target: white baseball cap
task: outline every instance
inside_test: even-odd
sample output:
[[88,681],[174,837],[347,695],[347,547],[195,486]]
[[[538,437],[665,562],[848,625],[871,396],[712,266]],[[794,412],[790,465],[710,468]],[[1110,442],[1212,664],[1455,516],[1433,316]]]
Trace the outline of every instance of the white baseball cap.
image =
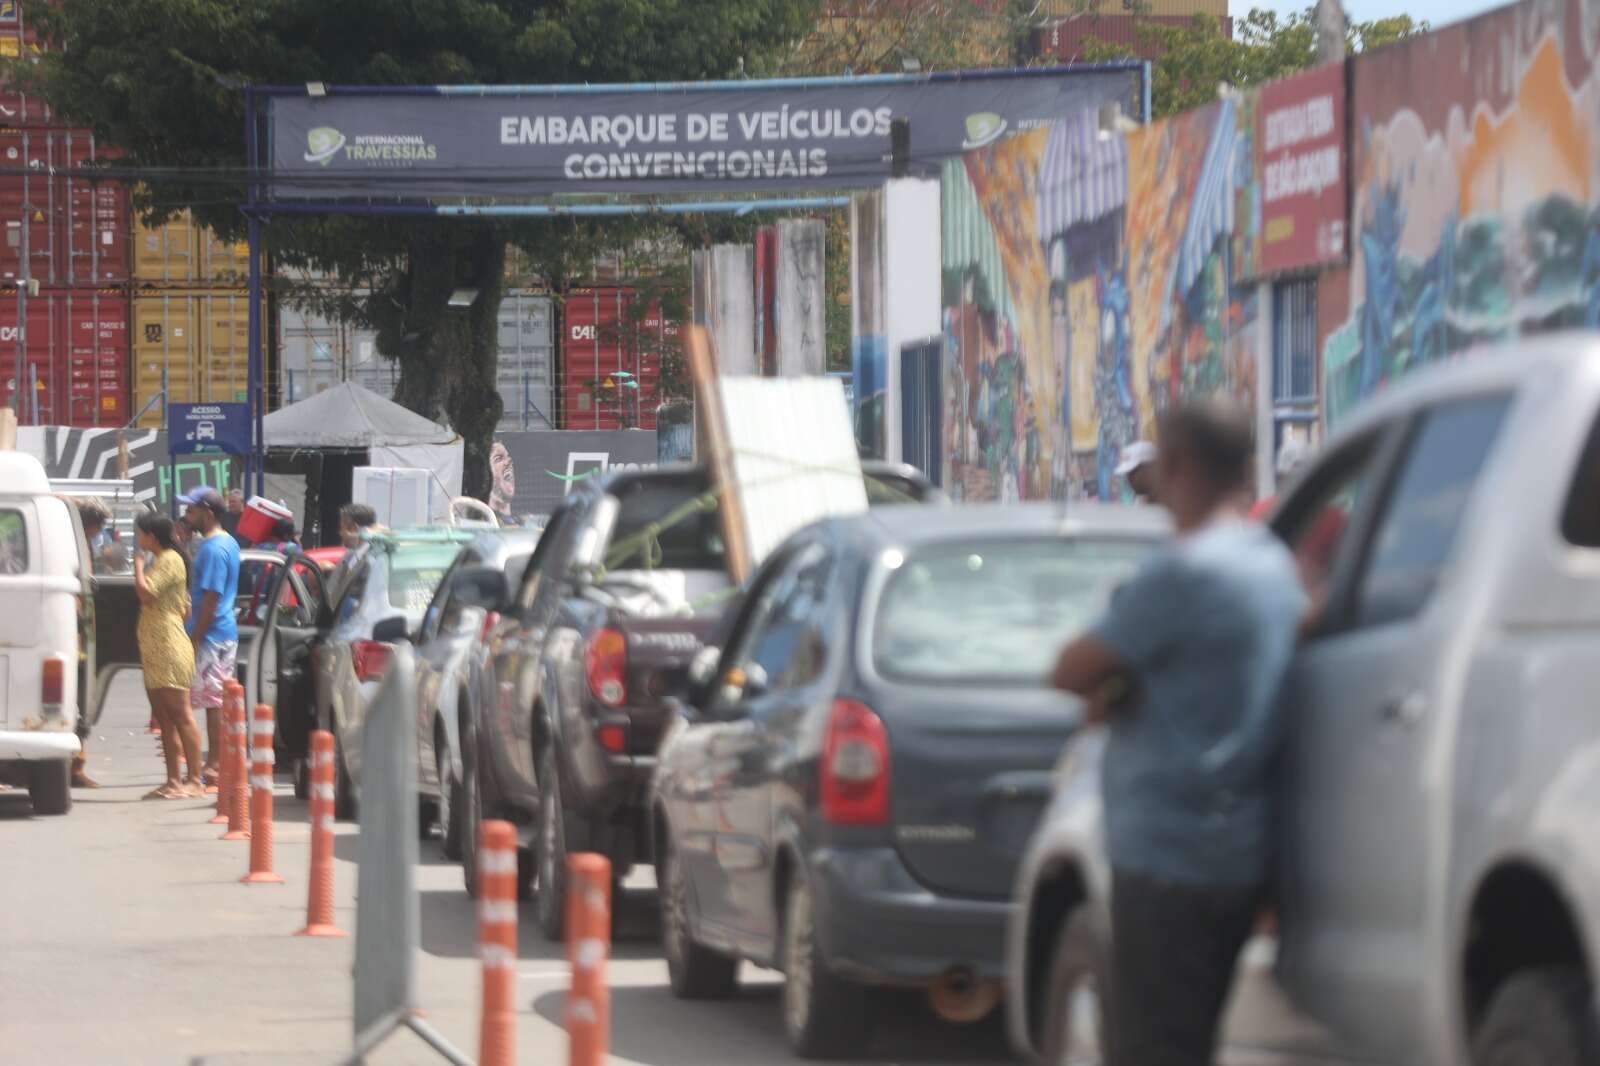
[[1140,440],[1128,445],[1122,449],[1119,462],[1115,470],[1115,476],[1125,477],[1146,464],[1153,463],[1159,457],[1155,444]]

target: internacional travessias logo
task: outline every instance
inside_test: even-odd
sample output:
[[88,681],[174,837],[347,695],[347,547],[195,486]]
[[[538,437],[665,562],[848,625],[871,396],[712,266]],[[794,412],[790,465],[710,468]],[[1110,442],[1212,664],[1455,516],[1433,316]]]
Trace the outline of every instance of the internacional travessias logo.
[[336,159],[371,166],[406,166],[434,161],[438,156],[438,146],[416,134],[363,134],[350,138],[334,127],[318,127],[307,131],[307,150],[303,158],[306,163],[327,166]]

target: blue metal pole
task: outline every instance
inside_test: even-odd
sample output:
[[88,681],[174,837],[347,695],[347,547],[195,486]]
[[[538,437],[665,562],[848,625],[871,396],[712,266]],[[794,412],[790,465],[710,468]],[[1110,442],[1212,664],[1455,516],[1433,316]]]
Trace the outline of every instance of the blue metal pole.
[[251,470],[255,475],[255,494],[264,496],[264,467],[265,463],[264,420],[265,391],[263,387],[264,363],[261,339],[261,248],[259,215],[256,210],[257,188],[255,179],[259,161],[258,152],[255,88],[247,86],[244,90],[246,121],[246,158],[248,172],[247,197],[247,216],[249,267],[247,328],[248,332],[247,404],[251,430],[252,449],[245,475],[245,485],[248,491]]
[[1153,63],[1147,60],[1142,63],[1142,88],[1143,106],[1142,121],[1147,124],[1153,121],[1152,108],[1152,93]]

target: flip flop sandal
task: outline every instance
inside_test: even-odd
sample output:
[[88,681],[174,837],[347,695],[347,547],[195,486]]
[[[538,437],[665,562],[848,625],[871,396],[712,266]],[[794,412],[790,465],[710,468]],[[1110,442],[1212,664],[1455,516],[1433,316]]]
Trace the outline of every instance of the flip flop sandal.
[[182,798],[174,795],[167,785],[163,785],[142,796],[142,800],[164,800],[176,798]]

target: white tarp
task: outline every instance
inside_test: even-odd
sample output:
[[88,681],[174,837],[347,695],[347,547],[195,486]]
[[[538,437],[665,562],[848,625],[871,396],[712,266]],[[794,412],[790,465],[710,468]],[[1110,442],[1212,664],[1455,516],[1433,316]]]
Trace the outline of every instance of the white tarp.
[[752,566],[756,566],[791,533],[825,516],[866,512],[868,501],[842,384],[836,377],[784,378],[720,377],[717,382],[721,398]]
[[460,444],[455,432],[353,383],[344,382],[265,416],[263,423],[267,448],[284,449],[365,449],[414,445]]

